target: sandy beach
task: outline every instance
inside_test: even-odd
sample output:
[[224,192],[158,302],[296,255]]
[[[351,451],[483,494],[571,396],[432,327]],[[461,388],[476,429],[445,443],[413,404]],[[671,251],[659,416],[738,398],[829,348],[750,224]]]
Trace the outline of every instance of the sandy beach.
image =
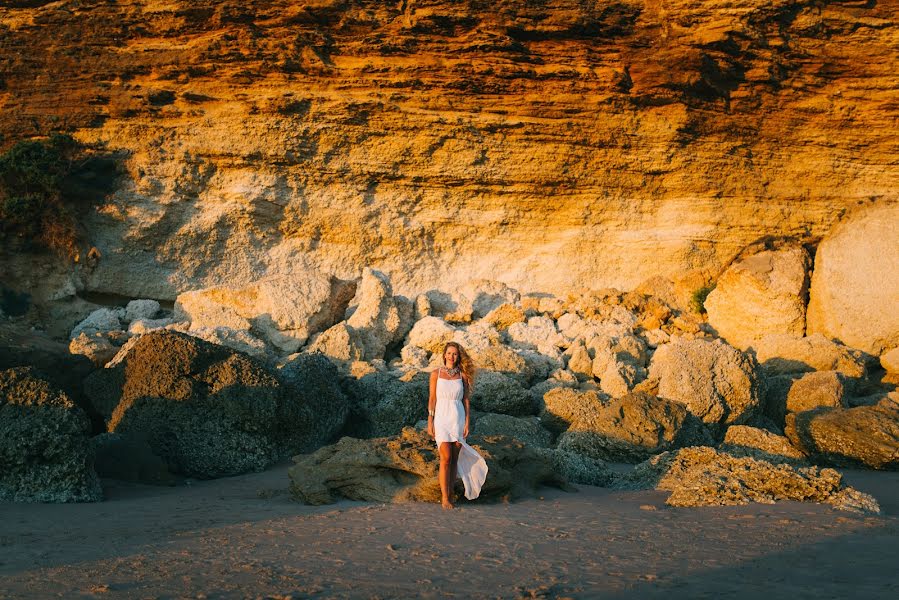
[[0,504],[0,598],[408,598],[598,598],[896,598],[899,588],[894,554],[899,546],[899,473],[847,471],[847,482],[877,497],[885,514],[875,517],[842,513],[822,505],[791,502],[735,507],[667,508],[664,492],[624,492],[584,486],[575,494],[547,488],[542,497],[509,504],[469,504],[449,513],[432,504],[372,504],[346,501],[332,506],[310,507],[293,502],[286,493],[286,464],[266,472],[164,488],[104,480],[107,501],[91,504]]

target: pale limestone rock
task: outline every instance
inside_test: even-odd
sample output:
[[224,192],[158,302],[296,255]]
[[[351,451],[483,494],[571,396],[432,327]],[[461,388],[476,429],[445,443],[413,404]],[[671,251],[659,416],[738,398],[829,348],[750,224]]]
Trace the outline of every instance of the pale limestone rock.
[[447,322],[461,324],[471,323],[475,319],[473,305],[470,299],[463,295],[460,295],[453,310],[444,314],[444,318]]
[[539,298],[538,307],[538,312],[555,319],[557,318],[566,312],[565,300],[554,296],[547,296]]
[[718,280],[715,288],[707,297],[704,304],[708,314],[709,324],[731,345],[744,350],[766,334],[783,333],[802,335],[805,329],[805,309],[810,261],[807,253],[802,247],[790,247],[779,250],[761,252],[731,265]]
[[314,336],[307,347],[307,353],[319,352],[333,359],[343,361],[357,361],[364,360],[365,356],[364,348],[354,331],[347,326],[346,322],[341,322]]
[[160,305],[158,301],[150,299],[132,300],[127,305],[125,309],[124,321],[130,323],[136,320],[141,319],[152,320],[160,309]]
[[768,373],[793,373],[817,370],[821,371],[836,370],[849,377],[862,377],[865,373],[865,365],[860,352],[828,339],[821,334],[814,334],[804,337],[788,334],[772,334],[764,337],[755,343],[753,347],[758,362]]
[[534,414],[536,410],[530,394],[516,379],[502,373],[492,371],[482,370],[477,373],[471,394],[471,407],[479,411],[519,416]]
[[429,353],[422,348],[415,346],[408,345],[403,347],[401,354],[402,363],[405,365],[421,369],[427,367],[429,363]]
[[516,305],[509,303],[503,303],[489,312],[483,319],[483,321],[501,331],[509,328],[511,325],[525,322],[527,318],[524,311]]
[[73,354],[86,356],[96,366],[101,367],[111,360],[118,353],[121,343],[118,345],[113,344],[108,335],[101,333],[95,333],[91,335],[81,332],[78,336],[71,339],[69,345],[69,352]]
[[154,331],[165,328],[175,323],[174,318],[151,319],[139,318],[131,322],[128,327],[128,333],[134,335],[142,335]]
[[473,432],[480,436],[504,435],[518,439],[530,447],[541,448],[549,447],[552,441],[552,436],[550,432],[541,426],[539,418],[533,416],[529,417],[517,417],[505,414],[485,413],[478,416],[474,423]]
[[880,364],[888,373],[895,374],[899,373],[899,347],[896,347],[882,354],[880,358]]
[[721,449],[734,456],[749,456],[775,463],[782,462],[788,462],[793,463],[804,462],[806,458],[802,451],[794,447],[787,437],[773,433],[764,429],[741,425],[732,425],[727,429]]
[[356,334],[365,351],[366,359],[382,358],[388,346],[401,341],[409,331],[412,325],[414,307],[408,299],[398,296],[392,296],[392,288],[386,276],[367,267],[363,273],[355,299],[356,303],[355,309],[346,321],[347,326]]
[[744,424],[759,412],[762,394],[762,386],[756,374],[756,361],[750,356],[744,355],[738,350],[720,341],[693,340],[689,341],[676,340],[657,349],[652,358],[649,370],[649,378],[658,381],[658,396],[681,402],[694,414],[711,426],[720,425]]
[[605,368],[600,371],[594,370],[594,376],[598,378],[600,389],[605,393],[614,398],[621,397],[631,392],[637,384],[645,378],[646,372],[644,368],[636,366],[631,363],[619,361],[613,358],[605,363]]
[[461,296],[470,301],[472,319],[480,319],[502,304],[506,303],[515,304],[519,301],[520,295],[518,291],[501,282],[485,279],[476,279],[465,284],[459,289]]
[[558,333],[554,320],[544,316],[536,316],[528,319],[527,323],[517,322],[508,327],[507,335],[512,346],[527,349],[532,349],[551,356],[556,355],[559,347],[565,345],[564,338]]
[[[237,330],[226,327],[203,327],[199,328],[191,328],[187,333],[192,336],[211,343],[227,347],[260,359],[266,359],[270,357],[270,352],[265,342],[245,330]],[[115,357],[110,363],[116,363]]]
[[579,340],[578,343],[572,345],[566,352],[569,356],[567,365],[567,369],[576,375],[579,379],[586,380],[593,377],[593,359],[583,342]]
[[105,308],[94,310],[90,315],[75,326],[70,335],[70,339],[78,337],[82,332],[90,336],[96,333],[104,333],[112,331],[122,330],[121,320],[125,314],[124,309],[120,308],[113,309]]
[[877,356],[886,349],[899,346],[899,226],[899,204],[872,206],[833,228],[817,249],[807,317],[809,334],[820,333],[839,340],[846,345]]
[[551,390],[561,387],[575,388],[578,383],[576,376],[568,370],[560,369],[552,373],[548,379],[532,386],[529,390],[533,402],[539,413],[545,408],[544,396]]
[[430,300],[426,294],[418,294],[414,300],[414,308],[413,317],[416,322],[432,314],[433,310]]
[[822,407],[847,407],[846,392],[843,376],[834,371],[808,373],[791,385],[786,401],[786,411],[791,412],[801,412]]
[[502,372],[516,376],[525,381],[531,380],[532,374],[525,359],[512,349],[502,344],[501,335],[494,328],[481,323],[476,323],[469,326],[455,331],[452,339],[461,345],[471,357],[477,368]]
[[540,301],[547,296],[544,294],[536,294],[530,293],[528,294],[523,294],[519,301],[520,308],[523,310],[527,317],[534,316],[540,313]]
[[176,319],[191,321],[191,329],[210,329],[225,327],[234,330],[254,330],[264,336],[266,340],[286,352],[294,352],[311,334],[324,330],[339,320],[355,288],[353,282],[344,282],[315,271],[306,271],[263,279],[241,288],[216,287],[179,294],[175,306]]
[[650,329],[642,332],[642,336],[648,347],[654,349],[665,343],[669,343],[670,339],[670,335],[662,329]]
[[518,374],[520,379],[524,379],[527,384],[547,379],[553,372],[564,367],[564,358],[560,351],[555,348],[552,354],[545,354],[530,350],[524,349],[519,349],[515,351],[524,361],[525,370]]
[[434,316],[426,316],[415,323],[407,335],[406,340],[406,345],[421,347],[431,353],[442,353],[445,344],[453,339],[456,329],[452,326],[446,323],[444,320]]

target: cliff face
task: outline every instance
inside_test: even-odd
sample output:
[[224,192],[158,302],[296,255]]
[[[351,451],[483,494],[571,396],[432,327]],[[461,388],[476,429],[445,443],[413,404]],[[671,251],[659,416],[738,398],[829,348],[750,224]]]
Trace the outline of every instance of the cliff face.
[[559,290],[574,286],[630,288],[651,275],[702,269],[714,274],[748,244],[769,236],[814,242],[856,206],[899,201],[899,140],[897,132],[899,30],[896,0],[831,2],[778,0],[471,1],[392,2],[349,0],[240,2],[236,1],[7,2],[0,10],[0,144],[62,128],[121,155],[128,171],[121,188],[90,217],[88,234],[103,256],[94,267],[81,266],[76,287],[140,297],[172,298],[181,290],[249,280],[310,265],[351,278],[366,264],[390,273],[395,291],[409,293],[480,277],[496,278],[524,290]]

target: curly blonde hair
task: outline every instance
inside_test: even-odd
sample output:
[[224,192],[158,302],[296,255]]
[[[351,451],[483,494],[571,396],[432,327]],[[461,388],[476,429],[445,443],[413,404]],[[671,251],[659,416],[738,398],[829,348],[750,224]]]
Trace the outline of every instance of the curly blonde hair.
[[449,347],[454,347],[457,351],[459,356],[457,364],[451,366],[459,367],[462,377],[469,389],[472,389],[476,372],[476,368],[470,356],[459,343],[452,341],[445,344],[442,354],[444,358]]

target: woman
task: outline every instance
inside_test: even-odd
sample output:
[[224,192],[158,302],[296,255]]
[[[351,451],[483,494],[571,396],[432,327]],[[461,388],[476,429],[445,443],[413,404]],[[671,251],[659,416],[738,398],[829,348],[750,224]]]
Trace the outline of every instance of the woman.
[[470,430],[470,398],[474,372],[472,362],[459,343],[448,342],[443,351],[443,366],[431,372],[428,411],[428,433],[435,438],[440,455],[439,478],[442,496],[442,505],[445,510],[455,508],[451,497],[456,474],[462,478],[466,497],[471,500],[477,498],[487,474],[487,466],[482,457],[464,441]]

